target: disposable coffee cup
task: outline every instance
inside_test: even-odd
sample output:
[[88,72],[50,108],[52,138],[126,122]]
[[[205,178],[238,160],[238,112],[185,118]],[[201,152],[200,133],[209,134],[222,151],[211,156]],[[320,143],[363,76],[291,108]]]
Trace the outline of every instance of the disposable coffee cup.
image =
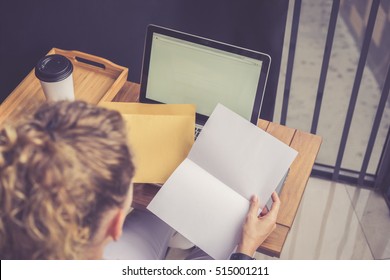
[[35,68],[35,76],[39,79],[44,92],[45,96],[48,101],[71,100],[75,99],[74,95],[73,76],[73,66],[70,60],[64,56],[56,54],[46,56],[39,60]]

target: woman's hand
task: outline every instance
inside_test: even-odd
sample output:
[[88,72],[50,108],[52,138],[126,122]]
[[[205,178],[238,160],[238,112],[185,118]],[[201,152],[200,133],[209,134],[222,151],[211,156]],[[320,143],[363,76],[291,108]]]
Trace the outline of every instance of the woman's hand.
[[260,206],[259,200],[257,196],[252,196],[251,201],[250,208],[247,215],[245,223],[243,227],[241,239],[239,243],[237,248],[237,252],[245,254],[249,256],[253,256],[257,249],[265,240],[276,227],[276,221],[280,206],[280,200],[276,192],[273,192],[272,197],[273,203],[270,211],[269,212],[265,206],[259,217],[257,214]]

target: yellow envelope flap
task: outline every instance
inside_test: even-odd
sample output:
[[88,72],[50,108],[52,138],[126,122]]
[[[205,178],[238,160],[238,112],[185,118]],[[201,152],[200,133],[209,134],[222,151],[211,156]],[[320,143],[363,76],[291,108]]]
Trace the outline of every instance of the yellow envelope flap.
[[132,114],[155,115],[182,115],[193,116],[196,110],[196,106],[193,104],[148,104],[129,102],[103,102],[98,105],[111,109],[116,110],[124,114]]
[[136,169],[135,175],[133,179],[133,183],[164,183],[177,167],[186,157],[192,146],[194,141],[195,117],[195,106],[186,104],[147,104],[129,103],[105,102],[99,105],[121,112],[127,126],[129,144],[131,148]]

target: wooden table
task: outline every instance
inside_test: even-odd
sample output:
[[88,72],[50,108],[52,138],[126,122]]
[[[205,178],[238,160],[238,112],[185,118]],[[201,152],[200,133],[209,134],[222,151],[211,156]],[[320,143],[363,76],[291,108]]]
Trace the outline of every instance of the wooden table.
[[[284,186],[281,192],[280,197],[282,203],[277,221],[277,226],[275,230],[258,249],[259,252],[272,256],[279,257],[283,248],[284,243],[291,228],[301,200],[315,160],[319,150],[322,141],[321,137],[307,133],[271,122],[259,119],[258,126],[288,145],[298,151],[298,155],[292,165]],[[28,85],[18,86],[4,102],[0,105],[0,123],[6,120],[15,119],[19,114],[15,111],[27,109],[23,108],[16,109],[16,107],[26,107],[29,101],[20,101],[22,95],[27,96],[26,91],[31,92],[32,89],[37,98],[34,98],[35,102],[41,103],[44,99],[38,82],[31,77],[32,73],[26,79],[32,79],[32,86]],[[153,185],[136,184],[134,192],[133,208],[145,208],[160,188]],[[126,82],[113,99],[113,101],[130,102],[138,102],[140,88],[139,84],[130,82]]]

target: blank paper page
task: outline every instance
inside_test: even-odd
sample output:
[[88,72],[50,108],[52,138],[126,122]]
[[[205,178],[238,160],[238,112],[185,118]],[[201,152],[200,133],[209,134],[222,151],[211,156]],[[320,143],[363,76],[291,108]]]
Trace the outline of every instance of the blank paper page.
[[218,104],[194,144],[188,156],[188,158],[197,164],[248,200],[252,195],[257,194],[263,207],[286,173],[297,154],[297,152],[276,138],[272,136],[222,105]]
[[210,175],[188,159],[186,159],[176,170],[157,194],[147,208],[148,209],[204,251],[215,259],[228,259],[237,244],[239,238],[241,233],[241,229],[249,207],[249,201],[240,196],[234,191],[215,178]]

